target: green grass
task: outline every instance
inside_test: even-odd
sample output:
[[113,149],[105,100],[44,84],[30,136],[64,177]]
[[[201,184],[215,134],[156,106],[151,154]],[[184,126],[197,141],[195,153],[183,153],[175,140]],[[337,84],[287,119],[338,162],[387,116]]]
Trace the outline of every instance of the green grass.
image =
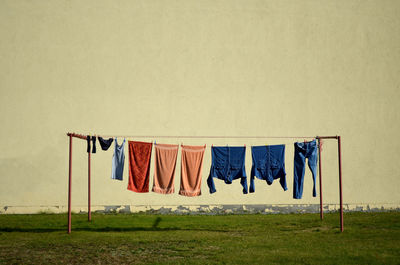
[[217,263],[232,264],[346,264],[400,264],[400,212],[388,212],[386,213],[344,213],[345,231],[340,233],[338,224],[339,218],[338,214],[325,214],[325,221],[319,221],[319,214],[262,215],[219,215],[215,216],[193,215],[92,214],[93,221],[89,223],[86,215],[76,214],[72,216],[73,230],[71,236],[66,233],[66,215],[51,214],[27,215],[0,215],[0,263],[37,264],[60,263],[85,264],[142,264],[146,263],[179,264],[213,264]]

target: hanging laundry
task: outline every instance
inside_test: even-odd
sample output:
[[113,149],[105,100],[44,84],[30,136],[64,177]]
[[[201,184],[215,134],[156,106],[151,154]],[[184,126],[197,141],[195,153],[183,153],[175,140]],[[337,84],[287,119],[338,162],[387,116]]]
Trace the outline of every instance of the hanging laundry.
[[102,149],[103,150],[105,151],[108,150],[111,145],[113,141],[113,138],[110,138],[106,140],[99,136],[98,139],[99,142]]
[[271,145],[267,146],[252,146],[252,165],[250,182],[250,186],[249,190],[251,193],[255,191],[255,185],[254,181],[255,177],[262,180],[266,180],[267,184],[271,185],[275,179],[279,179],[279,181],[284,191],[288,190],[287,189],[286,179],[285,162],[285,145]]
[[208,188],[209,186],[210,193],[216,192],[215,186],[213,178],[217,178],[225,181],[226,184],[231,184],[233,180],[241,178],[240,182],[243,187],[243,193],[247,194],[248,190],[247,185],[247,178],[245,170],[245,155],[246,147],[211,147],[212,159],[212,163],[209,176],[207,180]]
[[87,152],[90,153],[91,144],[90,141],[92,141],[93,145],[92,149],[92,153],[96,153],[96,137],[94,136],[91,137],[90,135],[87,135]]
[[125,139],[124,139],[122,144],[118,146],[117,139],[116,137],[115,139],[115,148],[112,160],[112,168],[111,179],[121,180],[122,181],[123,180],[123,176],[124,162],[125,158],[124,151]]
[[201,195],[201,191],[202,169],[205,146],[194,146],[182,145],[181,158],[181,177],[180,190],[178,194],[192,197]]
[[128,141],[129,149],[129,180],[127,189],[132,191],[141,193],[145,192],[149,192],[149,183],[150,163],[151,157],[152,143],[132,141]]
[[298,199],[302,198],[303,189],[303,185],[305,170],[305,163],[306,157],[308,160],[308,165],[312,173],[313,181],[313,197],[316,197],[316,185],[317,163],[318,158],[317,155],[317,150],[318,146],[317,145],[316,140],[309,142],[298,142],[294,143],[295,152],[294,155],[294,181],[293,194],[293,198]]
[[92,139],[92,153],[96,153],[96,136],[92,136],[91,141]]
[[90,153],[91,145],[90,141],[91,139],[91,138],[88,134],[86,139],[87,141],[87,153]]
[[174,179],[176,164],[178,149],[178,145],[162,144],[155,144],[155,160],[154,165],[155,165],[152,191],[157,193],[166,194],[174,193]]

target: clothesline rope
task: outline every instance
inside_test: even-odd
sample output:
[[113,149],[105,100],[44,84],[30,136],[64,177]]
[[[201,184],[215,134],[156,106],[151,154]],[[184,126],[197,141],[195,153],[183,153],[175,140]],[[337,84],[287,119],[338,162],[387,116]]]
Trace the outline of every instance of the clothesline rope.
[[[339,136],[230,136],[192,136],[188,135],[186,136],[182,136],[160,135],[111,135],[95,134],[91,136],[100,136],[104,138],[159,138],[182,139],[184,138],[189,139],[244,139],[338,139]],[[67,133],[68,137],[69,136],[80,138],[86,140],[86,135],[74,133]]]
[[115,138],[113,137],[122,138],[187,138],[200,139],[198,138],[207,139],[217,138],[224,139],[240,139],[238,138],[245,139],[266,139],[268,138],[283,139],[287,138],[292,139],[305,138],[312,139],[317,137],[315,136],[188,136],[180,136],[158,135],[101,135],[99,134],[98,136],[109,138],[107,137]]

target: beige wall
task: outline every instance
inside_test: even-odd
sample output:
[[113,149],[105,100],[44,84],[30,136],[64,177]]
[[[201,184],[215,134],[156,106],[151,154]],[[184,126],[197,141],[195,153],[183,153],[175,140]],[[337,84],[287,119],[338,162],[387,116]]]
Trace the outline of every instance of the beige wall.
[[[341,135],[343,139],[343,195],[346,203],[400,204],[399,130],[400,68],[400,1],[241,1],[237,0],[205,1],[178,0],[168,1],[44,1],[0,0],[0,206],[15,206],[66,205],[68,168],[68,132],[128,135],[254,135],[287,136]],[[210,195],[205,182],[210,166],[210,149],[206,149],[203,173],[203,195],[196,198],[187,198],[179,195],[139,194],[127,191],[127,159],[123,182],[110,180],[112,148],[107,152],[101,151],[93,155],[93,205],[265,204],[312,204],[320,202],[311,196],[312,181],[308,169],[305,178],[304,198],[300,200],[292,200],[293,170],[293,139],[252,140],[248,139],[190,140],[151,138],[146,140],[167,143],[234,145],[286,144],[286,169],[289,191],[283,192],[278,182],[269,187],[261,181],[256,181],[256,193],[243,195],[238,181],[229,186],[216,179],[217,193]],[[85,205],[87,197],[87,162],[86,143],[81,140],[73,140],[73,205]],[[323,152],[324,200],[328,203],[338,203],[337,157],[336,140],[326,141]],[[247,147],[246,162],[248,176],[251,168],[251,152]],[[175,186],[179,187],[180,167],[177,167]]]

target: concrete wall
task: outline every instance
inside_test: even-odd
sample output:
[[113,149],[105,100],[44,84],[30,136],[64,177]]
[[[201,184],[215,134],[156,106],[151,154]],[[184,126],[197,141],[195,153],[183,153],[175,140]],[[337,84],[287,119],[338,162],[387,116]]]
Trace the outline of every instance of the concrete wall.
[[[130,135],[250,135],[289,136],[341,135],[343,143],[343,197],[350,210],[358,205],[375,205],[379,208],[398,209],[400,202],[400,142],[399,138],[400,60],[400,1],[357,1],[353,0],[333,1],[242,1],[238,0],[204,1],[179,0],[165,1],[93,1],[48,1],[0,0],[0,205],[3,213],[10,209],[16,212],[34,212],[39,209],[65,209],[67,202],[68,150],[67,131],[85,134]],[[128,160],[126,164],[123,182],[113,181],[110,177],[113,147],[107,152],[100,151],[92,158],[92,202],[95,207],[128,205],[135,207],[177,207],[181,205],[295,205],[307,207],[318,203],[320,199],[312,197],[312,181],[310,172],[306,170],[303,200],[292,200],[293,170],[293,139],[174,139],[150,138],[141,140],[165,143],[239,145],[286,144],[286,169],[289,191],[283,192],[278,182],[270,186],[257,180],[255,194],[242,195],[239,181],[227,186],[216,179],[217,193],[210,195],[205,182],[210,166],[210,148],[205,151],[201,197],[189,198],[178,195],[138,194],[127,190]],[[86,142],[74,138],[73,149],[73,206],[84,210],[87,199],[87,163]],[[323,152],[323,179],[324,201],[332,206],[338,204],[337,145],[335,140],[326,140]],[[248,176],[251,168],[251,152],[247,147],[246,164]],[[178,165],[174,187],[179,188],[180,169]]]

